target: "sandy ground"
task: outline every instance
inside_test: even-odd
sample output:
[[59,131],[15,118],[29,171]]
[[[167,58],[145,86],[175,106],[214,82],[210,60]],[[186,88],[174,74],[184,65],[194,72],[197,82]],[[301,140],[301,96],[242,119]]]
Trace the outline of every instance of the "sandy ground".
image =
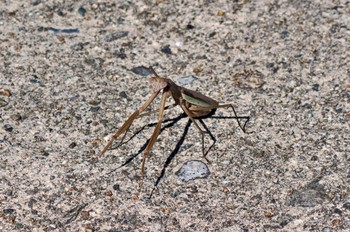
[[[1,0],[0,5],[0,156],[1,161],[0,214],[0,231],[271,231],[345,231],[350,227],[349,170],[350,140],[350,46],[350,1],[169,1],[63,1],[11,1]],[[141,154],[137,154],[151,136],[157,118],[156,114],[136,120],[126,138],[128,142],[119,148],[110,150],[103,157],[99,155],[109,136],[117,131],[128,116],[146,101],[151,91],[142,66],[153,66],[158,73],[179,83],[187,76],[185,87],[198,91],[223,103],[233,103],[239,116],[249,115],[251,119],[247,126],[247,133],[243,133],[234,119],[210,118],[204,120],[217,142],[208,154],[210,164],[202,157],[200,133],[193,125],[187,126],[188,118],[167,122],[146,162],[145,177],[141,177]],[[207,177],[184,182],[177,175],[182,165],[194,159],[207,163],[210,173]],[[182,110],[178,107],[165,113],[164,120],[176,118]],[[232,110],[218,109],[216,116],[232,116]],[[165,172],[151,198],[150,194],[163,169]],[[116,169],[132,156],[137,156],[122,168]],[[150,109],[157,109],[160,101],[158,97]],[[204,146],[209,147],[212,141],[207,135]],[[172,158],[165,169],[163,165]]]

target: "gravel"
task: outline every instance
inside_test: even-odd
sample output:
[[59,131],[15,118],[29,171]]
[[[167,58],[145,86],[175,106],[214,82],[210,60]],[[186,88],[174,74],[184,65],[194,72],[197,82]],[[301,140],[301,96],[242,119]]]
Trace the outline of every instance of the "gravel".
[[[350,52],[349,45],[350,5],[347,1],[87,1],[1,1],[0,6],[0,213],[0,231],[346,231],[350,226],[349,174],[350,136]],[[142,150],[151,136],[157,118],[156,114],[149,115],[135,121],[125,139],[126,143],[100,157],[100,153],[108,138],[117,131],[125,120],[150,97],[149,76],[142,67],[153,66],[157,73],[179,83],[181,77],[195,77],[195,81],[186,81],[186,88],[198,91],[223,103],[233,103],[239,116],[250,116],[246,134],[242,132],[233,118],[222,119],[233,115],[231,109],[218,109],[216,115],[221,118],[210,118],[203,120],[217,141],[207,156],[209,163],[202,157],[200,134],[195,126],[187,124],[188,118],[179,117],[182,113],[179,107],[166,111],[164,127],[146,161],[145,176],[141,175]],[[207,177],[183,182],[177,178],[176,173],[182,165],[191,160],[200,160],[208,165],[210,173]],[[157,110],[160,101],[158,97],[150,109]],[[213,143],[208,135],[205,140],[206,149]]]

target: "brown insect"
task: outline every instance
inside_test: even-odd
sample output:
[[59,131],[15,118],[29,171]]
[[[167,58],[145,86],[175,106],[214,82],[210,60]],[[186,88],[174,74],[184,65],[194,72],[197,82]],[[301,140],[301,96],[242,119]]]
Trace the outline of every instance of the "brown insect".
[[[249,116],[237,116],[236,112],[232,104],[219,104],[217,101],[198,92],[176,85],[172,80],[158,76],[152,67],[148,69],[155,75],[149,79],[150,84],[153,90],[151,95],[147,101],[126,120],[122,126],[112,137],[101,152],[101,157],[116,139],[128,130],[135,119],[150,114],[148,113],[141,114],[153,101],[159,93],[162,93],[162,97],[158,117],[158,122],[144,153],[142,163],[141,174],[144,175],[145,162],[147,156],[150,152],[159,134],[163,118],[164,109],[174,108],[178,104],[198,129],[201,134],[202,140],[202,152],[204,157],[208,162],[204,149],[204,139],[205,133],[198,124],[195,119],[210,115],[219,108],[232,108],[234,116],[243,132],[245,132],[245,126],[249,120]],[[175,102],[173,105],[165,106],[167,97],[171,95]],[[242,126],[239,119],[245,119],[244,125]],[[119,147],[125,138],[125,134],[118,145]]]

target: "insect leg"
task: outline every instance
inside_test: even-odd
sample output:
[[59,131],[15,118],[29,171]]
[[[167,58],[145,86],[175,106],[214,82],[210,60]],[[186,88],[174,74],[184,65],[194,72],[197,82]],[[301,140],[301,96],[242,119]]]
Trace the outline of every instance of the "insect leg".
[[[228,107],[232,108],[232,109],[234,113],[234,115],[237,121],[239,126],[245,134],[246,132],[245,127],[248,122],[250,118],[249,116],[237,116],[237,114],[232,104],[224,104],[216,106],[216,108],[230,108]],[[241,124],[239,119],[245,119],[245,122],[243,126]]]
[[208,160],[206,157],[208,153],[211,149],[216,143],[217,141],[213,135],[205,124],[203,120],[203,119],[200,118],[198,119],[199,121],[207,132],[212,140],[213,140],[213,143],[212,144],[205,153],[204,156],[205,159]]
[[[145,103],[127,119],[119,130],[114,134],[110,140],[103,149],[101,153],[101,157],[104,154],[111,145],[113,142],[115,140],[123,133],[127,131],[133,122],[151,103],[159,93],[160,92],[154,92]],[[124,139],[125,135],[123,138]]]
[[160,108],[158,118],[158,122],[156,128],[155,128],[150,140],[145,150],[142,161],[141,175],[144,176],[144,170],[146,158],[149,153],[151,150],[159,134],[161,127],[163,116],[165,106],[166,102],[166,99],[169,93],[168,92],[164,92],[162,96]]
[[205,134],[204,132],[192,116],[192,114],[190,110],[183,104],[180,104],[180,105],[183,110],[191,120],[198,129],[199,130],[201,134],[202,146],[202,152],[203,156],[209,164],[210,163],[211,163],[206,157],[206,155],[204,151],[205,150],[204,147],[204,138]]
[[[118,145],[114,148],[117,148],[121,146],[122,144],[123,146],[123,142],[130,128],[130,125],[126,130]],[[159,110],[159,109],[157,110],[153,110],[149,112],[143,113],[137,116],[137,118],[140,118],[151,114],[155,112],[158,112]],[[174,104],[166,106],[164,109],[165,110],[167,110],[172,108],[176,106],[177,105],[175,102]]]

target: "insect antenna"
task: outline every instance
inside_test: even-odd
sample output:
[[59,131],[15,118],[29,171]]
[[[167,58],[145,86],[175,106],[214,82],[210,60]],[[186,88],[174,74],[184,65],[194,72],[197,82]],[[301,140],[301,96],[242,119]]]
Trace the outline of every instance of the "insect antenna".
[[150,69],[148,70],[152,72],[151,73],[157,77],[159,77],[159,76],[155,71],[151,65],[148,69]]

